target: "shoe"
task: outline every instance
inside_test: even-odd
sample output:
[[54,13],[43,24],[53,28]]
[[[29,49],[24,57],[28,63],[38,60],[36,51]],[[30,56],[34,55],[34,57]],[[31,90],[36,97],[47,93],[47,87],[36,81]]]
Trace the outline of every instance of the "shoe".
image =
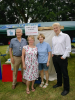
[[15,89],[16,87],[16,85],[12,85],[12,89]]
[[60,94],[63,96],[67,95],[69,92],[70,91],[65,90]]
[[57,84],[52,87],[55,88],[62,86],[63,85],[59,85]]
[[43,87],[44,83],[45,82],[41,82],[41,85],[40,83],[39,87]]
[[29,93],[31,92],[26,90],[26,93],[29,94],[31,94]]
[[49,85],[46,83],[44,83],[46,84],[42,87],[45,88]]
[[36,90],[34,88],[30,90],[33,92]]

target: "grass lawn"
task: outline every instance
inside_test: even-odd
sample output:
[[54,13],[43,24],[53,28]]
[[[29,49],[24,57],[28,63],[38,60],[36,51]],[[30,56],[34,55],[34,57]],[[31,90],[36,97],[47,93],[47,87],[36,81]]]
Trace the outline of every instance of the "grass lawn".
[[[69,94],[65,96],[61,96],[61,92],[63,91],[63,86],[55,89],[52,88],[55,83],[56,85],[56,80],[54,81],[49,81],[49,86],[45,89],[41,88],[36,84],[35,83],[36,91],[34,92],[30,92],[29,96],[27,93],[26,95],[26,85],[21,82],[19,82],[18,81],[17,86],[14,91],[13,89],[12,91],[12,82],[2,82],[2,80],[0,80],[0,100],[75,100],[75,54],[71,54],[71,56],[72,57],[68,58],[68,70],[70,81],[70,90]],[[0,52],[5,53],[6,53],[7,45],[5,46],[0,46]],[[5,60],[3,57],[1,60],[1,64],[2,66],[5,62]],[[5,57],[8,58],[8,56]]]
[[75,46],[75,43],[72,43],[70,44]]

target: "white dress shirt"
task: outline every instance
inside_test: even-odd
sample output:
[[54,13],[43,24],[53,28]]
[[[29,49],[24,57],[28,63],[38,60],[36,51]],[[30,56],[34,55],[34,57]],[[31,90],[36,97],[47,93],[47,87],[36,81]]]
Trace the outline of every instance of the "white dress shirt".
[[69,57],[71,50],[71,41],[69,35],[64,33],[60,32],[58,36],[55,35],[52,39],[52,54],[57,55],[62,55],[63,58],[66,59],[64,58]]

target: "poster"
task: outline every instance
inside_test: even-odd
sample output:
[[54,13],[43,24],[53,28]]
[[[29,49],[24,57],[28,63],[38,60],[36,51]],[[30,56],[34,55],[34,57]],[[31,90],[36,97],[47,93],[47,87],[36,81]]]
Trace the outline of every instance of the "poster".
[[13,29],[9,30],[7,30],[7,36],[15,36],[15,30]]
[[25,26],[25,35],[38,35],[38,26]]

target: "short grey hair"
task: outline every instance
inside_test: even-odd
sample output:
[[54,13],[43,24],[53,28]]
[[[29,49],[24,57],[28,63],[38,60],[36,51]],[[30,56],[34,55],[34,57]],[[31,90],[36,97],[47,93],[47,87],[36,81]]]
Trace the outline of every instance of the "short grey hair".
[[19,30],[17,29],[21,30],[21,34],[22,33],[22,29],[18,28],[15,30]]

